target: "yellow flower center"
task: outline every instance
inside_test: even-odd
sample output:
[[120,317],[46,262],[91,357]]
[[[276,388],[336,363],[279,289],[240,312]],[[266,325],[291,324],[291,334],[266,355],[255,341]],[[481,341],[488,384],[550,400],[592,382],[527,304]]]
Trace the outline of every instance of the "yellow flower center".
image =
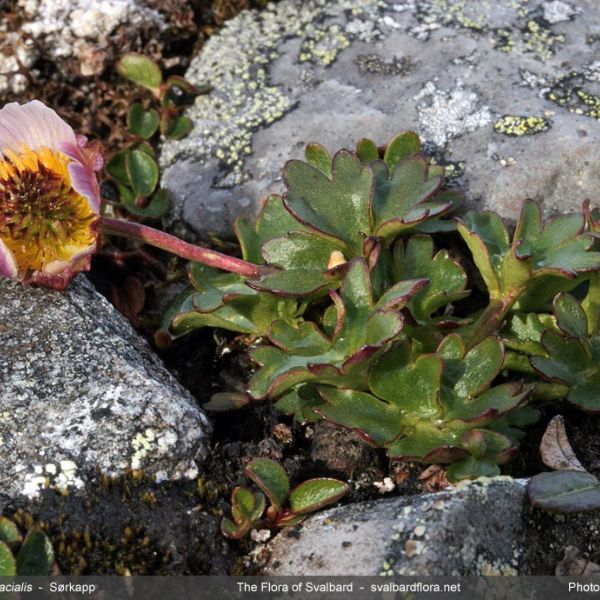
[[96,237],[92,226],[97,217],[86,199],[72,188],[68,167],[70,159],[60,152],[44,148],[34,151],[25,147],[19,155],[7,150],[4,160],[0,158],[0,238],[14,254],[20,273],[43,270],[56,261],[69,261],[72,257],[93,245]]

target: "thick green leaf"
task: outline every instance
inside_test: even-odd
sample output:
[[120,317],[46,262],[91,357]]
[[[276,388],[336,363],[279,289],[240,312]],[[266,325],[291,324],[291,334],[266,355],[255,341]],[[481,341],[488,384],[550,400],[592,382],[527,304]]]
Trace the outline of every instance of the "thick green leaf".
[[162,75],[160,70],[156,63],[149,58],[140,54],[133,53],[129,53],[120,58],[116,65],[117,72],[122,76],[138,85],[149,89],[156,93],[162,82]]
[[590,276],[588,291],[585,298],[582,303],[583,310],[585,311],[587,317],[590,333],[598,333],[600,329],[600,276],[597,272]]
[[370,380],[370,386],[375,395],[392,404],[396,405],[402,413],[418,413],[419,417],[425,419],[439,416],[438,394],[440,387],[443,365],[442,359],[434,355],[420,355],[414,362],[396,363],[396,354],[387,353],[373,369]]
[[321,332],[315,324],[311,322],[301,322],[295,327],[283,321],[275,321],[271,326],[269,333],[270,340],[279,348],[287,352],[299,355],[313,356],[327,352],[331,346],[331,340]]
[[221,525],[221,531],[224,536],[230,539],[239,539],[245,536],[251,528],[251,522],[245,522],[239,525],[235,523],[231,520],[227,518],[223,518]]
[[574,297],[569,294],[563,293],[555,297],[554,304],[554,308],[557,324],[561,331],[568,335],[575,337],[587,337],[588,333],[588,326],[587,317],[580,303]]
[[432,197],[442,184],[442,177],[428,178],[428,165],[424,158],[415,156],[402,161],[391,174],[384,162],[372,163],[372,167],[375,171],[375,187],[372,203],[372,208],[374,219],[374,234],[385,238],[390,239],[418,224],[426,219],[444,213],[452,207],[449,202],[435,202]]
[[504,357],[504,349],[499,339],[491,335],[478,344],[465,355],[451,359],[445,358],[444,383],[453,394],[465,399],[472,398],[486,389],[496,377],[502,368]]
[[490,423],[507,413],[522,405],[532,392],[532,386],[524,386],[519,382],[512,382],[496,386],[482,393],[478,397],[466,402],[464,400],[460,403],[453,399],[444,398],[444,402],[451,407],[448,412],[447,418],[453,418],[479,425]]
[[497,464],[491,461],[479,460],[472,456],[470,456],[452,464],[446,471],[446,476],[449,482],[455,482],[467,479],[475,479],[479,477],[494,477],[500,474],[500,470]]
[[383,402],[371,394],[354,390],[342,389],[326,386],[320,386],[319,392],[325,403],[316,407],[315,411],[329,421],[355,431],[364,439],[370,443],[380,447],[392,442],[401,434],[398,424],[402,408],[395,404]]
[[0,516],[0,541],[5,543],[12,549],[21,544],[23,539],[21,534],[15,523],[6,517],[4,516]]
[[373,141],[369,139],[363,138],[357,144],[356,149],[356,153],[359,159],[364,163],[368,163],[374,160],[379,159],[379,150],[377,146]]
[[[471,250],[475,263],[482,275],[492,299],[511,305],[519,302],[519,298],[539,283],[541,279],[551,277],[574,279],[578,273],[600,270],[600,253],[591,251],[593,243],[592,238],[582,233],[584,222],[583,216],[579,214],[562,215],[544,223],[539,205],[529,200],[524,206],[511,243],[506,227],[499,216],[491,212],[468,213],[458,227],[459,232]],[[520,304],[519,309],[527,311],[527,306]],[[557,285],[552,281],[551,286]]]
[[265,458],[252,460],[246,467],[245,472],[261,489],[267,496],[274,507],[278,510],[282,508],[286,501],[290,492],[289,479],[283,467],[273,460]]
[[126,167],[126,151],[120,151],[113,155],[106,165],[106,172],[121,185],[126,186],[130,186],[131,184]]
[[419,420],[415,425],[407,427],[401,437],[387,447],[389,458],[406,461],[419,461],[427,463],[447,463],[462,459],[467,455],[467,451],[461,448],[461,430],[456,431],[451,428],[436,427],[429,423]]
[[137,216],[149,219],[160,219],[168,213],[170,206],[170,200],[169,195],[166,189],[160,188],[154,195],[150,201],[146,206],[137,206],[133,194],[122,196],[122,206],[130,213]]
[[243,487],[236,487],[232,492],[232,514],[234,521],[237,525],[242,525],[248,522],[253,524],[261,518],[266,506],[265,498],[263,494],[259,493],[255,493],[248,489]]
[[313,410],[321,404],[314,385],[306,384],[293,388],[281,396],[279,400],[275,403],[275,407],[281,412],[288,415],[293,415],[295,420],[300,423],[305,423],[314,422],[320,420],[320,416]]
[[292,490],[290,494],[290,506],[294,514],[303,514],[313,512],[338,501],[351,491],[346,483],[335,479],[327,478],[315,478],[302,483]]
[[[486,424],[491,425],[523,404],[531,392],[531,386],[524,386],[520,383],[511,383],[490,387],[492,382],[498,375],[503,363],[503,347],[495,336],[487,338],[467,352],[464,342],[460,336],[453,334],[444,339],[436,354],[413,355],[409,342],[401,343],[382,357],[370,370],[369,384],[370,392],[321,386],[319,390],[323,403],[313,409],[326,419],[356,432],[371,444],[386,447],[391,458],[429,462],[451,462],[471,457],[476,460],[465,460],[455,468],[456,477],[498,472],[496,465],[504,462],[514,455],[513,437],[483,428]],[[515,425],[506,424],[508,430]]]
[[262,247],[262,253],[266,263],[287,270],[313,270],[319,272],[325,272],[328,268],[328,262],[333,251],[340,248],[331,241],[307,232],[291,232],[284,237],[276,237],[266,242]]
[[342,387],[366,386],[366,371],[400,334],[403,326],[402,316],[394,310],[394,302],[390,302],[390,307],[375,309],[368,268],[364,260],[355,259],[348,264],[339,295],[333,292],[337,318],[332,335],[328,337],[313,324],[299,324],[293,327],[275,323],[269,333],[270,342],[276,347],[254,349],[251,353],[252,358],[264,366],[251,377],[248,389],[251,396],[257,399],[267,397],[275,398],[301,383],[316,382]]
[[421,153],[421,143],[417,134],[411,131],[407,131],[400,134],[393,138],[387,145],[384,155],[384,160],[388,166],[392,173],[400,162],[410,157]]
[[145,110],[140,103],[134,103],[130,109],[127,118],[127,125],[129,129],[134,135],[147,139],[151,138],[158,129],[160,118],[158,113],[155,109]]
[[600,412],[600,341],[597,337],[590,338],[576,338],[564,337],[551,331],[546,331],[542,337],[542,344],[548,356],[533,356],[530,360],[534,369],[547,379],[557,382],[567,384],[570,388],[566,399],[581,409],[590,412]]
[[467,276],[459,263],[450,257],[448,251],[442,250],[435,254],[433,239],[426,235],[413,235],[405,242],[399,242],[394,246],[393,265],[395,279],[413,279],[422,278],[428,280],[428,285],[418,292],[409,302],[409,307],[412,314],[417,320],[426,320],[436,311],[467,296],[470,292],[466,290]]
[[534,506],[552,512],[571,513],[592,511],[600,509],[600,483],[596,477],[587,472],[562,470],[553,472],[541,473],[531,478],[527,487],[529,498]]
[[404,308],[422,289],[428,285],[429,280],[424,278],[418,279],[411,279],[400,281],[388,289],[379,299],[375,305],[375,309],[382,310],[389,310],[394,309],[398,310]]
[[330,179],[332,176],[332,159],[328,151],[322,146],[316,143],[310,143],[306,145],[305,153],[305,157],[308,164],[317,169],[324,175]]
[[190,268],[190,280],[193,286],[179,295],[164,314],[161,329],[174,339],[201,327],[218,327],[245,334],[256,336],[266,335],[272,323],[277,319],[295,323],[305,307],[299,305],[296,300],[276,297],[271,294],[258,292],[249,287],[241,276],[216,270],[200,264],[193,264]]
[[46,576],[50,574],[54,561],[54,551],[51,543],[49,539],[41,530],[33,529],[27,534],[16,559],[17,571],[18,576]]
[[546,314],[524,313],[515,313],[510,316],[501,332],[502,338],[506,347],[523,353],[538,355],[544,355],[545,351],[541,343],[542,335],[546,329],[552,328],[555,329],[554,320],[551,315]]
[[256,264],[263,264],[263,259],[261,249],[263,245],[271,239],[285,237],[291,232],[304,231],[310,231],[294,219],[284,206],[282,196],[272,195],[265,199],[260,212],[254,224],[242,217],[237,219],[234,227],[242,250],[243,258]]
[[17,575],[16,562],[11,550],[5,542],[0,541],[0,577],[12,577]]
[[278,296],[292,298],[301,298],[321,296],[326,294],[328,290],[339,286],[339,281],[331,277],[327,277],[321,270],[311,269],[292,269],[294,270],[278,271],[268,274],[257,280],[248,281],[248,285],[252,288],[259,291],[267,291]]
[[134,193],[138,197],[149,197],[154,191],[157,185],[159,176],[158,167],[155,160],[146,153],[139,150],[128,150],[125,155],[125,162],[127,174],[131,183]]
[[194,125],[192,120],[188,117],[184,116],[171,117],[167,122],[165,134],[168,139],[175,140],[182,139],[192,131]]

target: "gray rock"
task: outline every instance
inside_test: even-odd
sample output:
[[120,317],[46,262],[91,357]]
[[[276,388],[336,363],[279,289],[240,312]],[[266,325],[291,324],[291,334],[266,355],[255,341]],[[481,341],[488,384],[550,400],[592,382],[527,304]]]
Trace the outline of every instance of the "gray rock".
[[294,529],[282,531],[267,547],[270,558],[263,572],[268,575],[401,575],[424,576],[489,575],[515,575],[519,571],[523,549],[519,541],[523,522],[525,487],[519,482],[506,477],[481,479],[453,490],[414,497],[401,497],[353,504],[318,513]]
[[579,209],[583,198],[594,197],[600,183],[600,61],[595,60],[600,39],[600,4],[592,1],[489,0],[467,3],[462,0],[283,0],[260,13],[244,12],[230,22],[206,44],[186,74],[194,83],[211,82],[213,93],[198,97],[188,115],[196,122],[192,135],[178,142],[167,142],[162,150],[163,184],[171,190],[176,204],[169,226],[181,234],[204,237],[210,232],[230,237],[232,220],[239,214],[255,214],[261,197],[272,191],[281,191],[280,171],[286,159],[301,157],[305,143],[316,140],[331,150],[353,146],[363,135],[384,143],[401,130],[416,129],[427,143],[427,150],[447,165],[447,171],[467,193],[469,207],[492,208],[513,219],[525,197],[541,200],[549,212]]
[[207,452],[210,424],[191,396],[174,380],[148,346],[104,298],[97,293],[85,277],[79,276],[64,294],[25,286],[6,280],[0,280],[0,486],[0,494],[13,498],[24,496],[35,497],[46,486],[62,489],[81,489],[98,468],[102,473],[117,475],[131,469],[140,469],[160,480],[195,476]]

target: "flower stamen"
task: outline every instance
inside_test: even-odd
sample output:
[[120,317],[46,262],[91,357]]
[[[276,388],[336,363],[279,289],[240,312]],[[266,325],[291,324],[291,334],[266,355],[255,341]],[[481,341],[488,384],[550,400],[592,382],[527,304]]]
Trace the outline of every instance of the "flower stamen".
[[84,252],[95,244],[94,222],[98,219],[85,197],[76,192],[72,186],[68,168],[70,159],[59,151],[43,148],[34,151],[24,146],[19,155],[9,150],[4,152],[4,159],[0,159],[0,238],[14,255],[22,276],[34,271],[52,272],[54,266],[70,260],[79,252]]

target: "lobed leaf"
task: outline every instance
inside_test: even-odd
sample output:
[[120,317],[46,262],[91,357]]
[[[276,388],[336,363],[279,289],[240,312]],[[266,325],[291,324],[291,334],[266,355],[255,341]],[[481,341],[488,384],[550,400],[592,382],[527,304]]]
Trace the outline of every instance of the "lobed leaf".
[[410,312],[417,320],[422,321],[427,319],[436,311],[467,296],[470,292],[466,290],[467,282],[467,276],[458,262],[451,258],[446,250],[441,250],[435,254],[433,239],[426,235],[414,235],[404,242],[400,241],[394,246],[393,261],[394,279],[415,279],[420,278],[427,279],[428,284],[415,294],[409,303]]
[[[400,335],[403,325],[403,318],[394,310],[395,300],[387,308],[375,307],[368,268],[365,260],[355,259],[349,263],[339,293],[332,292],[337,312],[336,324],[332,333],[329,337],[313,323],[286,324],[274,321],[268,335],[271,347],[260,347],[250,352],[252,358],[263,366],[251,378],[248,389],[251,396],[258,399],[266,397],[275,398],[300,384],[315,381],[341,387],[359,385],[366,379],[366,372],[390,343]],[[405,296],[409,291],[403,290]]]
[[400,162],[412,156],[421,154],[422,150],[420,139],[416,133],[411,131],[407,131],[397,135],[387,144],[383,159],[392,173]]
[[283,175],[287,190],[284,198],[285,206],[301,223],[334,241],[343,244],[352,255],[361,256],[363,238],[369,236],[371,227],[369,207],[374,181],[373,173],[352,152],[341,150],[333,158],[331,179],[316,168],[306,163],[295,160],[289,161],[284,168]]

